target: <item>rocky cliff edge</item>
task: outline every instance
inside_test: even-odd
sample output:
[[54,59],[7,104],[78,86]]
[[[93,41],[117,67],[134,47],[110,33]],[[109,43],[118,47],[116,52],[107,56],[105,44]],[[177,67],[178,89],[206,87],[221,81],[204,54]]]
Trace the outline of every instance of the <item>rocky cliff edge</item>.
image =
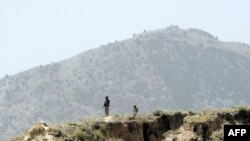
[[250,124],[250,108],[246,108],[240,107],[241,108],[236,108],[220,110],[209,110],[196,113],[191,111],[187,112],[182,112],[168,113],[159,110],[149,115],[139,115],[135,117],[131,116],[123,116],[115,115],[107,117],[92,118],[77,122],[70,122],[58,125],[48,125],[44,122],[38,123],[26,131],[24,135],[17,136],[9,141],[185,141],[192,141],[223,140],[223,125],[228,124]]

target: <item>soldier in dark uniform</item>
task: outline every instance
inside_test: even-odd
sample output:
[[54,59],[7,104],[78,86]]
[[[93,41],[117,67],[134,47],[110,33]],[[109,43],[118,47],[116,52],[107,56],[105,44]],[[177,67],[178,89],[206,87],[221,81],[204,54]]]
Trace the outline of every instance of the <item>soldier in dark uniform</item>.
[[133,112],[134,117],[136,117],[138,113],[138,107],[137,109],[136,105],[132,106],[134,107]]
[[110,101],[108,97],[108,96],[105,97],[104,106],[103,106],[105,109],[105,115],[108,116],[109,116],[109,111]]

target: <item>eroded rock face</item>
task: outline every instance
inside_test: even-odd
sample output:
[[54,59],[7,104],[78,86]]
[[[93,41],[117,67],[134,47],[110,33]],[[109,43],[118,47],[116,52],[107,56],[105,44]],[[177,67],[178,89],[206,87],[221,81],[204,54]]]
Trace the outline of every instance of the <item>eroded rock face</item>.
[[240,110],[224,111],[219,111],[211,113],[201,113],[191,116],[187,115],[184,119],[183,124],[180,128],[174,131],[168,132],[165,136],[165,140],[163,141],[172,141],[174,140],[179,141],[183,140],[192,141],[206,141],[215,140],[222,141],[223,139],[223,125],[226,124],[249,124],[250,122],[250,110],[248,109],[238,109]]
[[184,141],[198,141],[223,140],[223,124],[249,124],[250,118],[250,109],[237,109],[239,110],[217,111],[203,112],[195,114],[185,114],[181,113],[169,114],[164,114],[148,118],[140,119],[129,119],[124,118],[120,119],[115,119],[109,116],[109,120],[102,119],[95,121],[86,121],[83,123],[72,123],[59,126],[55,127],[50,127],[43,124],[39,124],[35,126],[28,130],[26,134],[20,139],[14,139],[11,141],[45,141],[92,141]]

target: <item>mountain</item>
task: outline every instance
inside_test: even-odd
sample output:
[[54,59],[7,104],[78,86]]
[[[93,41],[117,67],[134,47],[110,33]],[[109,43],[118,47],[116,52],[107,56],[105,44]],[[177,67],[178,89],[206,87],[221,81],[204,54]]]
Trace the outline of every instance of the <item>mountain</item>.
[[145,116],[138,116],[133,117],[127,116],[112,116],[101,118],[86,120],[79,122],[70,122],[58,125],[49,125],[43,122],[37,124],[31,128],[23,135],[15,137],[9,141],[28,141],[33,140],[38,141],[42,140],[51,141],[174,141],[224,141],[224,125],[250,125],[250,109],[242,107],[236,109],[226,109],[214,111],[205,111],[198,113],[189,112],[185,113],[178,112],[172,113],[165,113],[161,111],[157,111],[152,114]]
[[111,101],[111,114],[123,114],[131,112],[132,106],[136,104],[139,108],[140,112],[149,112],[156,109],[165,109],[169,110],[182,109],[186,110],[189,109],[198,110],[206,108],[223,107],[238,105],[250,105],[250,46],[242,43],[234,42],[223,42],[218,40],[218,38],[204,31],[197,29],[181,29],[175,25],[167,28],[159,30],[145,32],[135,35],[131,38],[123,41],[117,41],[82,53],[67,60],[43,66],[39,66],[12,76],[6,76],[0,80],[0,140],[3,140],[12,135],[21,132],[35,122],[41,120],[49,122],[60,122],[104,114],[102,108],[105,96],[109,96]]

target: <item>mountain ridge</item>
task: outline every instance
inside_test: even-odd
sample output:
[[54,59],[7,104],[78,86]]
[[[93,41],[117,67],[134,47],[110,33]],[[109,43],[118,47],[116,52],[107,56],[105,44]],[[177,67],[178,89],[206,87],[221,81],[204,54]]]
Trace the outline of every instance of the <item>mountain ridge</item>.
[[[142,36],[146,34],[155,33],[158,31],[160,31],[165,30],[163,29],[159,29],[157,30],[153,30],[147,31],[145,30],[144,32],[136,34],[134,32],[135,36],[124,40],[112,42],[108,43],[92,49],[89,49],[80,53],[75,55],[72,57],[67,58],[60,61],[52,61],[51,64],[57,63],[62,63],[75,57],[80,56],[87,52],[91,52],[92,51],[103,47],[109,45],[119,42],[123,42],[124,41],[133,39],[136,36]],[[207,35],[208,38],[210,36],[211,39],[214,39],[219,40],[215,36],[203,30],[196,28],[188,28],[183,31],[192,31],[198,33],[202,33],[203,35]],[[250,48],[250,45],[247,44],[242,42],[236,41],[219,41],[221,42],[231,44],[233,44],[243,47],[249,46],[247,48]],[[50,65],[50,64],[46,64],[44,65],[36,66],[21,72],[14,74],[10,75],[6,74],[8,76],[7,77],[18,75],[27,71],[38,68],[38,67]],[[166,27],[165,29],[170,29],[174,30],[176,29],[180,29],[179,26],[177,26],[173,25],[175,26]],[[0,80],[3,79],[7,76],[5,76],[3,76]],[[182,28],[181,30],[183,30]]]
[[101,107],[105,96],[107,95],[111,97],[111,113],[126,113],[130,111],[131,105],[138,105],[143,112],[149,112],[156,109],[166,108],[167,110],[184,109],[198,109],[218,107],[226,107],[236,105],[250,105],[250,96],[248,95],[250,82],[250,45],[235,43],[222,42],[212,35],[203,31],[191,29],[184,30],[174,26],[171,27],[154,31],[147,31],[136,35],[132,38],[107,44],[95,49],[89,50],[63,61],[43,66],[40,66],[18,74],[0,79],[0,112],[5,114],[0,116],[0,131],[4,137],[20,132],[25,128],[35,121],[44,120],[52,122],[72,120],[76,120],[79,118],[103,114]]

